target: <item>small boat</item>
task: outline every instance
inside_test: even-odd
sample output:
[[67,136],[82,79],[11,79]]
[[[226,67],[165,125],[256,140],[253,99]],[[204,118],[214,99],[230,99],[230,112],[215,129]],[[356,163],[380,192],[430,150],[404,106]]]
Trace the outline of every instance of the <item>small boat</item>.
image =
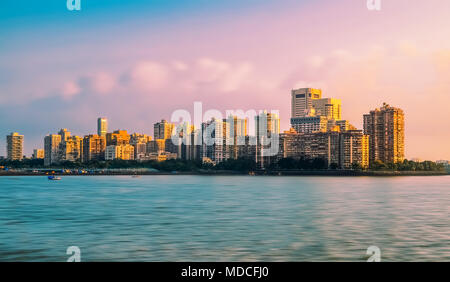
[[140,175],[133,175],[130,177],[135,178],[140,178]]
[[52,175],[50,175],[49,177],[48,175],[48,180],[61,180],[61,177],[56,176]]

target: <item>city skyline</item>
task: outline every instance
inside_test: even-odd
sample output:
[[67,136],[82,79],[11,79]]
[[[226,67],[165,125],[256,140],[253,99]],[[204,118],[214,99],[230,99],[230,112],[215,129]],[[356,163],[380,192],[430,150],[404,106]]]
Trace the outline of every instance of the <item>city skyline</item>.
[[[354,168],[367,168],[371,165],[376,165],[377,161],[384,163],[402,163],[405,158],[404,151],[404,114],[402,110],[386,104],[364,115],[364,130],[359,130],[347,120],[342,120],[341,99],[322,97],[322,89],[304,88],[291,90],[291,128],[287,131],[281,132],[279,114],[265,111],[243,113],[236,115],[227,112],[226,118],[197,112],[202,117],[201,126],[197,127],[189,122],[191,113],[176,122],[163,120],[154,123],[153,140],[150,135],[139,133],[128,134],[127,130],[116,130],[108,133],[108,119],[104,117],[97,118],[97,134],[89,134],[82,137],[73,135],[65,127],[56,134],[50,134],[44,137],[44,164],[48,166],[68,161],[73,162],[85,162],[121,159],[142,161],[155,160],[161,161],[172,159],[197,160],[217,164],[230,159],[253,159],[263,168],[279,162],[283,159],[289,158],[298,159],[304,157],[314,159],[321,159],[327,163],[327,167]],[[22,151],[23,143],[23,135],[16,143],[16,150]],[[11,136],[20,136],[17,132],[8,137],[8,152],[12,150]],[[248,120],[254,119],[255,123],[252,129],[248,130]],[[38,149],[34,149],[33,158],[36,158]],[[8,153],[8,159],[13,159]]]
[[[369,137],[377,135],[384,136],[384,132],[377,133],[373,132],[366,127],[368,122],[366,118],[375,113],[394,110],[400,112],[401,116],[400,126],[401,138],[401,143],[389,144],[390,150],[397,150],[397,144],[401,144],[401,146],[398,157],[394,162],[401,162],[405,159],[404,148],[404,114],[401,109],[392,107],[384,102],[382,106],[363,115],[364,125],[364,129],[359,129],[353,126],[348,120],[342,119],[341,104],[341,99],[325,97],[322,93],[322,89],[306,88],[291,90],[291,124],[288,130],[282,130],[280,127],[280,120],[278,114],[274,114],[278,125],[271,129],[273,125],[266,124],[263,128],[268,128],[268,137],[271,131],[278,133],[283,140],[283,135],[288,135],[294,133],[307,134],[328,133],[336,131],[344,133],[346,132]],[[194,130],[198,129],[205,132],[202,134],[208,134],[203,125],[207,125],[215,122],[215,118],[203,120],[201,128],[196,128],[193,124],[168,121],[164,118],[160,121],[153,124],[153,131],[150,135],[142,132],[128,133],[128,129],[119,129],[108,131],[108,118],[104,116],[97,118],[96,128],[97,134],[93,132],[81,134],[82,137],[76,136],[71,136],[72,133],[65,128],[60,129],[57,134],[50,133],[44,137],[44,147],[34,146],[31,156],[23,154],[24,157],[36,158],[37,152],[42,149],[45,153],[46,166],[53,163],[52,159],[57,159],[58,161],[77,161],[91,159],[85,157],[82,147],[85,146],[86,138],[95,138],[100,137],[104,138],[104,148],[100,155],[107,159],[111,160],[115,159],[118,154],[117,150],[127,150],[127,153],[131,148],[131,155],[137,156],[133,150],[137,150],[136,143],[131,146],[130,137],[151,137],[146,142],[150,142],[153,136],[155,142],[161,141],[171,140],[172,136],[179,130],[179,126],[183,127],[186,125],[190,128],[188,134],[194,136]],[[254,118],[257,122],[258,118],[261,114],[272,115],[265,110],[259,110],[259,114],[257,114],[253,117],[243,117],[242,120],[245,124],[245,131],[235,129],[231,136],[236,142],[236,137],[243,136],[259,136],[257,123],[251,130],[248,130],[248,119]],[[223,119],[224,125],[220,125],[220,131],[225,130],[225,124],[230,122],[229,118],[236,119],[241,117],[230,115]],[[24,135],[20,135],[15,131],[6,137],[14,136],[21,136],[20,151],[23,151]],[[371,163],[380,159],[386,162],[393,161],[382,158],[374,157],[371,156]],[[383,144],[372,145],[373,149],[369,149],[371,154],[375,154],[376,147]],[[321,122],[312,127],[311,119]],[[60,144],[63,144],[63,151],[67,151],[60,157],[61,151]],[[312,102],[305,103],[308,96],[313,98]],[[168,145],[174,150],[178,150],[175,145]],[[298,108],[299,102],[296,100],[302,100],[301,105],[301,109]],[[298,126],[298,123],[307,125],[306,127]],[[163,148],[167,148],[168,144],[164,142]],[[232,155],[238,153],[236,152],[223,159],[229,158]],[[8,141],[7,151],[9,151],[10,146]],[[55,143],[55,137],[57,140],[56,145],[51,145]],[[442,158],[433,161],[444,160]],[[395,131],[398,129],[396,124]],[[397,119],[397,113],[394,118]],[[393,116],[388,119],[392,120]],[[369,154],[368,148],[366,153]]]
[[[0,137],[16,131],[25,135],[25,154],[30,155],[46,134],[68,127],[78,134],[97,131],[92,121],[101,116],[107,116],[113,129],[127,128],[132,132],[150,132],[154,123],[180,107],[190,109],[193,101],[203,101],[205,108],[279,109],[282,130],[288,130],[290,121],[290,89],[304,86],[321,88],[327,96],[342,99],[343,118],[362,128],[362,116],[385,102],[403,108],[408,122],[405,131],[406,157],[434,160],[450,158],[448,119],[450,63],[450,39],[443,35],[450,34],[450,2],[435,0],[432,4],[420,1],[385,1],[380,12],[367,10],[366,1],[286,1],[282,2],[269,0],[255,1],[193,1],[189,4],[169,1],[137,1],[133,4],[125,4],[118,1],[83,1],[81,12],[67,12],[64,1],[30,2],[27,8],[15,1],[6,1],[0,12],[0,24],[9,28],[0,30],[0,35],[8,39],[0,48]],[[0,138],[0,155],[6,156],[6,138]]]

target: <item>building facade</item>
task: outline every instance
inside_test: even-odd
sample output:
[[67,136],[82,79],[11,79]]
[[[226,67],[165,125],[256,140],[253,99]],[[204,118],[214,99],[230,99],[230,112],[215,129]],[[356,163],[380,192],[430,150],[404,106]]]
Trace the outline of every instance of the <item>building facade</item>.
[[285,132],[280,135],[280,146],[276,161],[285,158],[302,159],[300,158],[311,159],[321,159],[325,160],[329,167],[333,166],[344,169],[350,169],[357,165],[363,168],[367,168],[368,164],[368,136],[363,134],[361,130],[341,132],[335,131],[308,133],[298,133],[292,129],[289,131]]
[[24,136],[16,132],[14,132],[7,136],[7,159],[12,161],[19,160],[19,161],[23,159],[23,148]]
[[308,116],[306,117],[301,117],[291,118],[291,127],[294,129],[299,133],[309,133],[322,132],[326,132],[328,127],[328,120],[326,117],[322,116]]
[[93,161],[93,160],[97,161],[101,161],[105,159],[106,141],[105,137],[97,135],[88,135],[83,138],[83,146],[82,161],[85,162]]
[[33,151],[32,158],[35,159],[44,159],[45,155],[44,149],[34,149]]
[[319,99],[313,99],[312,102],[312,107],[315,111],[315,115],[322,116],[323,116],[329,119],[340,120],[342,119],[341,101],[340,99],[328,98],[323,98]]
[[364,115],[364,134],[369,135],[369,163],[371,164],[378,160],[379,160],[385,163],[393,163],[402,162],[404,159],[405,150],[404,141],[404,114],[403,110],[396,108],[384,103],[383,106],[372,111],[368,114]]
[[164,139],[162,140],[170,139],[172,135],[172,133],[175,127],[174,128],[174,124],[170,123],[163,119],[161,122],[155,123],[154,126],[154,139]]
[[134,146],[127,144],[129,145],[111,145],[106,147],[105,152],[105,160],[114,160],[118,159],[123,160],[135,160],[134,155],[135,157],[134,150]]
[[50,134],[44,138],[44,165],[48,166],[55,163],[59,162],[59,148],[62,138],[62,136],[58,134]]
[[359,166],[361,168],[368,168],[369,164],[369,136],[363,134],[362,130],[351,130],[339,133],[339,167],[345,169],[351,169]]
[[313,100],[320,99],[322,98],[322,92],[320,89],[306,88],[300,88],[302,89],[291,90],[291,118],[301,117],[308,116],[313,108]]
[[61,137],[61,141],[59,145],[58,160],[59,162],[67,161],[76,162],[81,161],[83,145],[83,138],[76,136],[72,136],[70,132],[66,129],[61,129],[59,133],[58,133]]
[[131,138],[127,131],[125,130],[117,130],[109,134],[108,132],[106,135],[106,144],[107,146],[114,145],[118,146],[121,145],[126,145],[130,144],[130,140]]
[[106,136],[108,129],[108,122],[107,118],[101,117],[97,119],[97,135],[101,136],[106,137]]

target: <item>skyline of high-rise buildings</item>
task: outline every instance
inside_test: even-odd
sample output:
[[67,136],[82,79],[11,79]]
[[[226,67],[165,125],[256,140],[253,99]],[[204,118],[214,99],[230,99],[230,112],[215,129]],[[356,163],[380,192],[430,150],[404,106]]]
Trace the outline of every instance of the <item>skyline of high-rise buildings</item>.
[[[231,115],[223,119],[212,119],[203,123],[200,129],[188,123],[174,124],[163,119],[153,125],[153,138],[145,134],[135,133],[130,135],[126,130],[117,130],[107,133],[108,121],[106,117],[97,118],[97,134],[91,134],[83,137],[72,136],[70,131],[64,128],[57,133],[45,136],[43,154],[44,164],[48,166],[65,162],[84,162],[120,159],[125,160],[165,160],[173,158],[192,160],[197,159],[217,164],[227,159],[248,158],[254,159],[261,167],[265,167],[278,160],[288,157],[296,159],[322,157],[329,165],[343,168],[361,167],[365,168],[378,160],[387,163],[401,162],[404,158],[404,115],[402,110],[385,104],[363,116],[364,130],[358,130],[347,121],[342,119],[341,99],[322,97],[322,90],[311,88],[291,90],[292,106],[291,129],[281,133],[279,116],[275,113],[262,111],[254,117],[255,126],[253,134],[248,133],[248,119]],[[17,154],[23,147],[23,136],[13,132],[8,138],[8,155],[13,159],[23,158]],[[42,149],[35,149],[34,159],[42,157]]]

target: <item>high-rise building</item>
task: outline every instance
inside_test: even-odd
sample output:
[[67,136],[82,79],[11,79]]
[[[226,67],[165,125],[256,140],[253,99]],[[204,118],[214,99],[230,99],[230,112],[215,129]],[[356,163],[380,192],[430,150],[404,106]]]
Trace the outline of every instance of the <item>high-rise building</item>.
[[340,133],[339,154],[339,167],[346,169],[351,169],[356,164],[366,169],[369,165],[369,136],[363,134],[362,130],[348,130]]
[[145,159],[145,157],[147,153],[147,143],[151,141],[152,137],[145,134],[133,133],[135,134],[130,135],[130,145],[134,146],[134,159],[137,160]]
[[148,141],[146,151],[147,149],[147,153],[160,153],[165,152],[165,145],[166,143],[164,139],[158,139],[156,140]]
[[105,154],[105,159],[108,160],[113,160],[117,159],[124,160],[134,160],[134,146],[128,144],[126,145],[111,145],[106,147]]
[[279,140],[280,128],[280,120],[278,115],[273,113],[268,113],[267,111],[263,111],[263,112],[256,116],[255,115],[256,142],[256,154],[255,158],[256,162],[260,168],[264,168],[267,164],[271,163],[273,158],[275,157],[277,153],[279,148],[278,144]]
[[217,119],[213,119],[209,121],[202,124],[203,143],[202,146],[202,160],[209,160],[215,163],[220,163],[226,159],[226,152],[224,144],[228,135],[226,123],[222,120]]
[[163,140],[169,139],[171,138],[173,129],[174,129],[174,124],[170,123],[163,119],[161,122],[155,123],[154,126],[154,139],[165,139]]
[[351,130],[357,130],[357,128],[351,124],[346,120],[336,120],[335,123],[335,125],[339,127],[339,129],[341,132]]
[[340,99],[328,98],[323,98],[321,99],[313,99],[312,102],[312,107],[313,107],[315,111],[315,115],[319,116],[323,116],[329,119],[340,120],[341,120],[342,114],[341,105],[341,101]]
[[339,165],[339,132],[329,132],[307,133],[298,133],[292,129],[291,130],[280,135],[279,150],[276,160],[284,158],[289,158],[298,159],[302,158],[311,159],[322,159],[326,161],[329,167],[332,164]]
[[14,132],[7,136],[7,159],[10,160],[22,160],[23,158],[23,146],[24,136],[16,132]]
[[101,117],[97,119],[97,133],[100,137],[101,136],[105,137],[107,133],[108,129],[108,122],[107,118]]
[[245,145],[245,138],[248,134],[248,123],[247,119],[243,119],[236,116],[231,116],[231,114],[228,118],[223,120],[229,128],[226,132],[229,132],[229,136],[227,136],[226,145],[227,154],[230,158],[237,159],[239,156],[239,146]]
[[58,133],[60,136],[61,134],[61,141],[64,141],[68,140],[71,136],[71,132],[69,131],[65,128],[63,129],[61,129]]
[[44,149],[34,149],[33,151],[32,158],[35,159],[44,159],[45,155]]
[[49,165],[59,162],[59,148],[61,141],[62,136],[58,134],[50,134],[44,138],[44,155],[45,153],[44,161],[44,165],[48,166]]
[[270,113],[266,112],[268,111],[263,111],[263,112],[256,116],[255,117],[256,136],[259,137],[264,137],[262,136],[268,137],[270,138],[273,134],[278,135],[280,132],[280,120],[278,114]]
[[295,129],[298,133],[308,133],[321,132],[325,132],[327,131],[328,119],[324,116],[308,116],[304,117],[301,117],[291,118],[291,127]]
[[339,168],[350,169],[356,164],[363,168],[368,167],[368,136],[363,134],[360,130],[340,132],[334,131],[311,133],[298,133],[292,129],[289,131],[285,132],[280,135],[280,146],[276,161],[285,158],[301,159],[299,158],[314,159],[318,158],[325,160],[329,166],[334,165]]
[[405,149],[404,144],[404,112],[398,108],[392,107],[383,102],[383,106],[372,111],[368,114],[364,115],[364,134],[369,135],[369,160],[370,164],[374,163],[377,159],[385,163],[394,163],[403,161]]
[[106,144],[107,146],[114,145],[126,145],[130,143],[130,139],[131,139],[130,135],[128,134],[126,130],[117,130],[109,134],[108,132],[106,135]]
[[291,118],[302,117],[309,116],[313,107],[313,100],[320,99],[322,98],[322,92],[320,89],[306,88],[300,88],[302,89],[291,90]]
[[105,157],[106,141],[105,137],[97,135],[88,135],[83,138],[83,142],[82,161],[85,162],[95,160],[99,161],[104,160]]
[[59,160],[62,161],[68,161],[75,162],[80,161],[82,157],[83,143],[83,138],[78,136],[70,136],[65,139],[60,143],[59,150]]

